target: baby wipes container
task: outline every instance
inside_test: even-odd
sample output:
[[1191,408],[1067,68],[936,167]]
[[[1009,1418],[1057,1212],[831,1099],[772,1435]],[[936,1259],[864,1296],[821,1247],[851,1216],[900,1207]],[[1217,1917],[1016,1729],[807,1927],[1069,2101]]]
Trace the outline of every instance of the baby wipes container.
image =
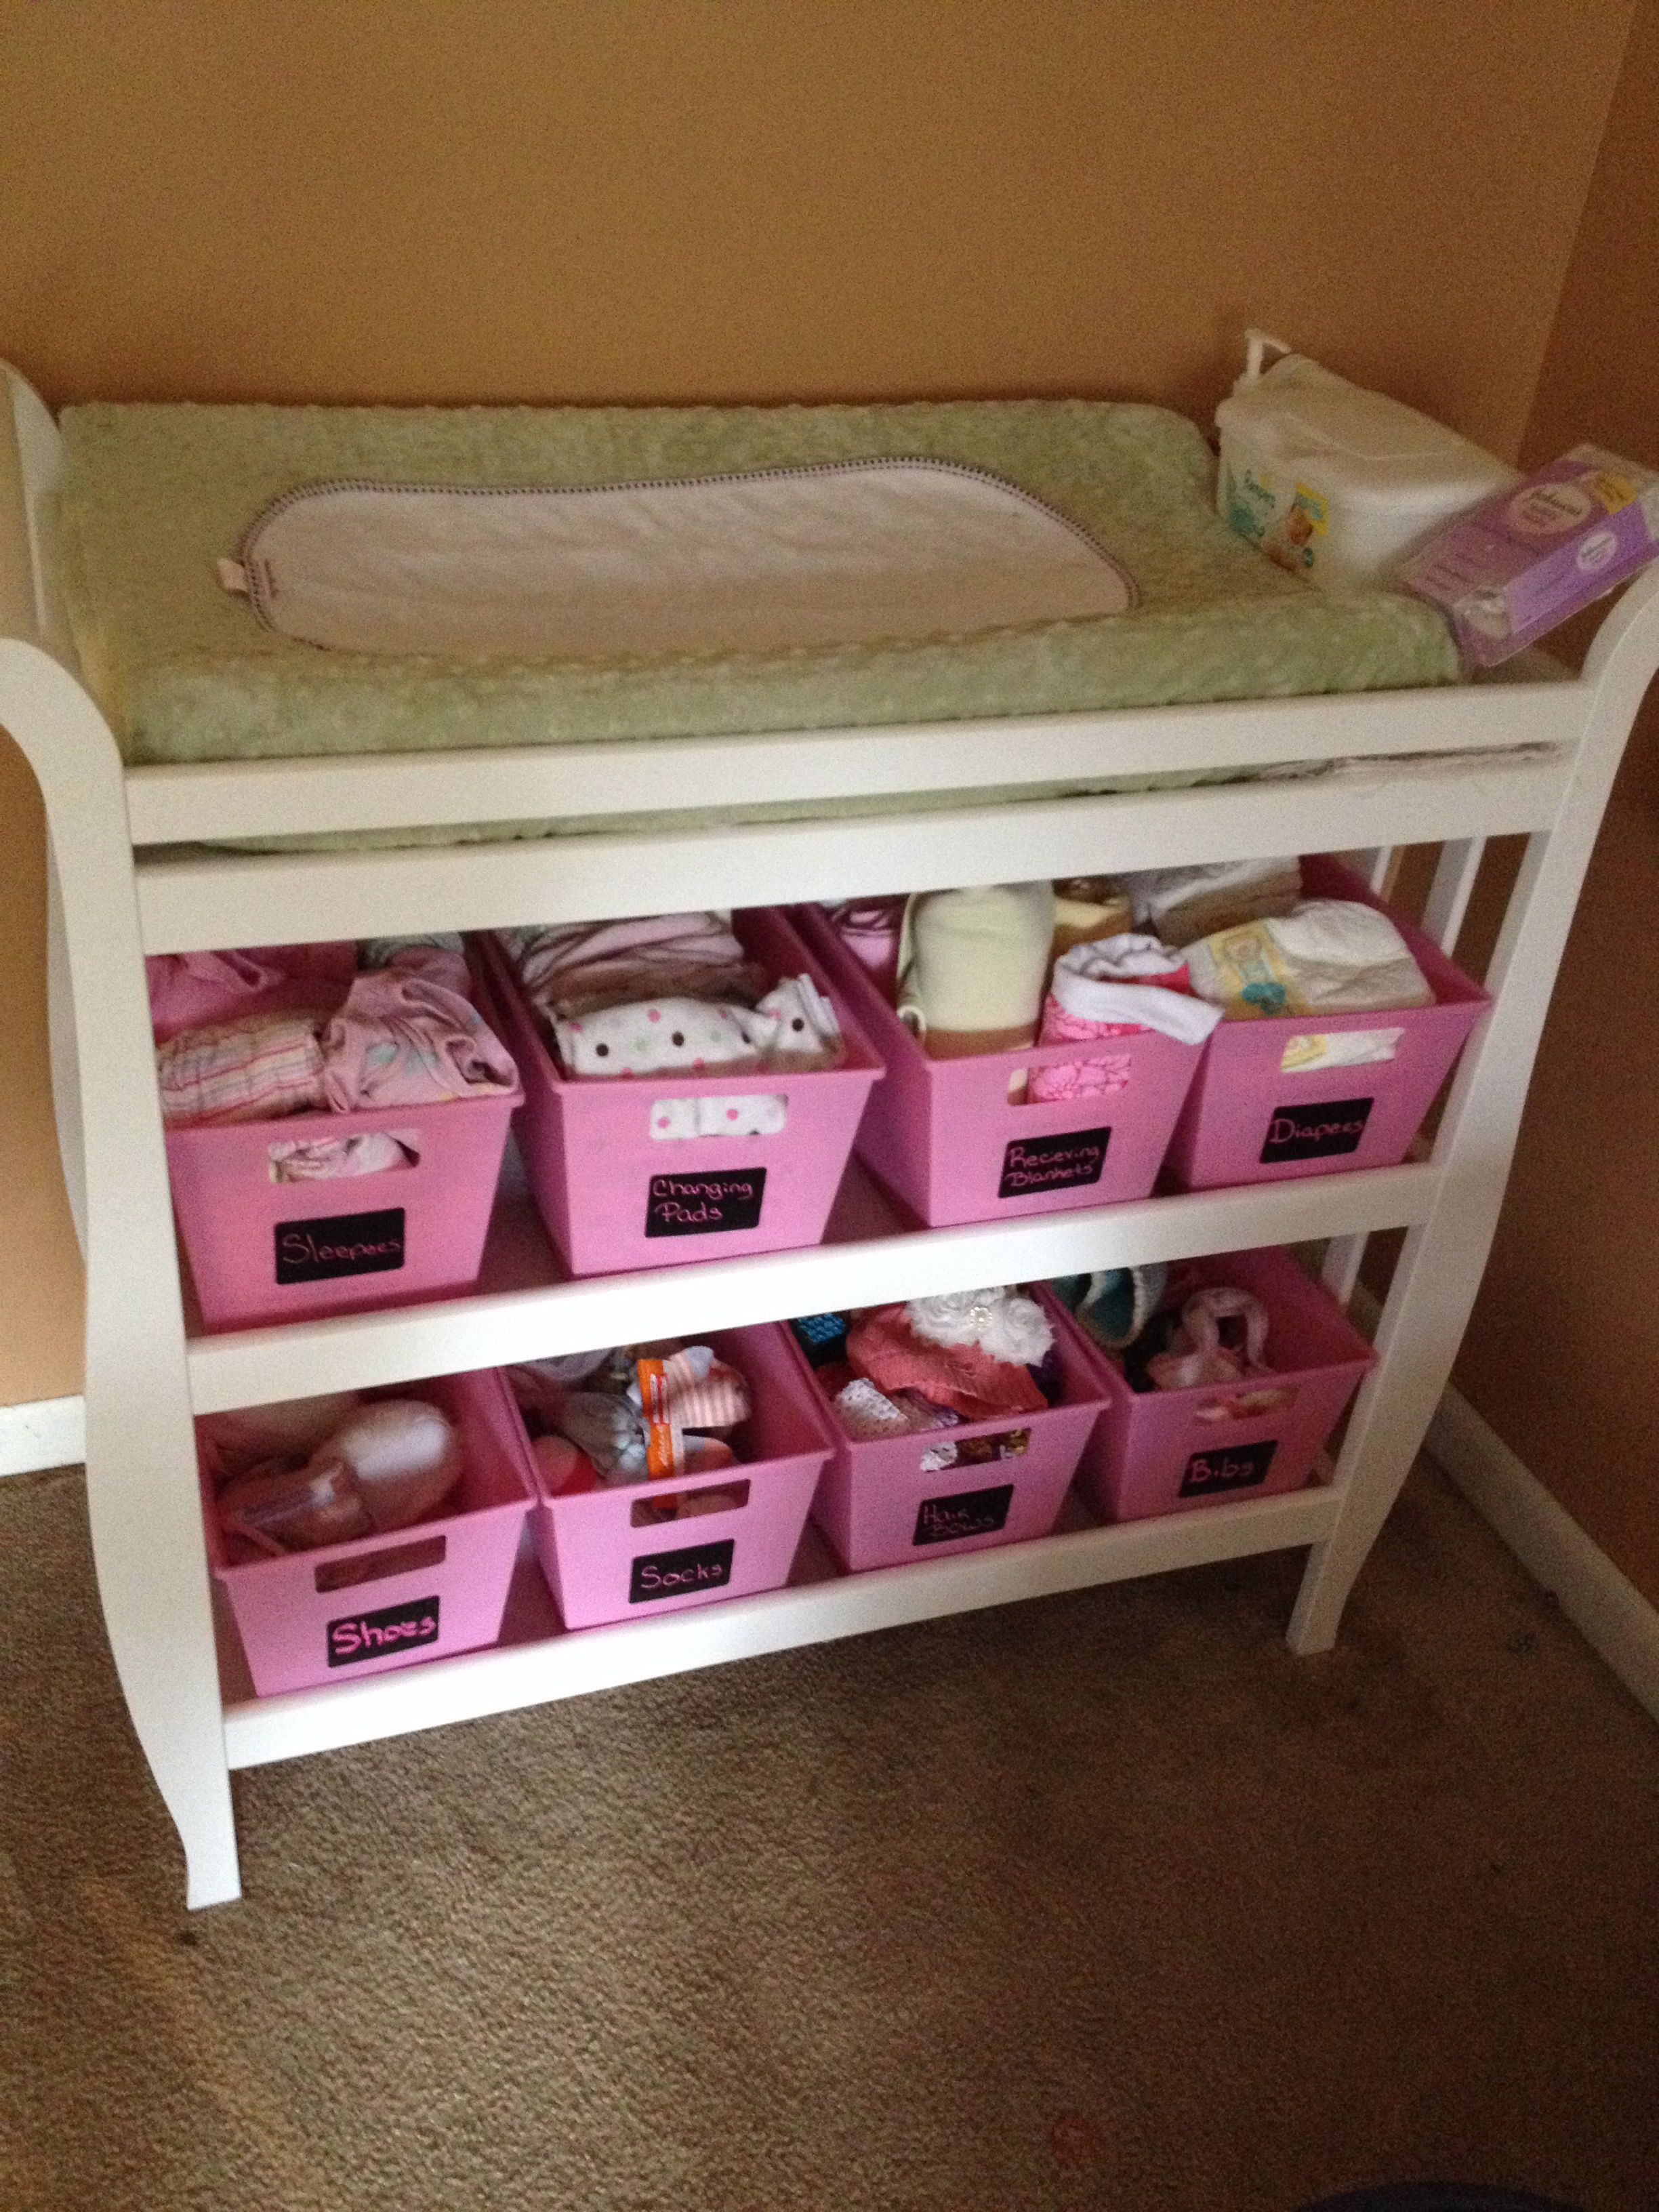
[[[1358,386],[1259,331],[1248,332],[1247,368],[1215,414],[1221,441],[1217,506],[1222,519],[1281,566],[1331,590],[1385,586],[1395,563],[1450,519],[1516,481],[1516,472],[1474,444],[1397,400]],[[1282,356],[1263,367],[1267,354]]]

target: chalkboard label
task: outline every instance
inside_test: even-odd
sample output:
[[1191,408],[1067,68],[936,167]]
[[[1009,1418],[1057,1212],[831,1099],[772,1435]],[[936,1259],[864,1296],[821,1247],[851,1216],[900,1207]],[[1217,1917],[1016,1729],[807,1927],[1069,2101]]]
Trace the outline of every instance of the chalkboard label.
[[1100,1181],[1111,1133],[1109,1127],[1013,1139],[1006,1147],[998,1196],[1006,1198],[1093,1184]]
[[759,1225],[767,1170],[761,1167],[750,1170],[653,1176],[649,1180],[645,1231],[646,1237],[708,1235],[755,1228]]
[[636,1604],[678,1596],[725,1586],[731,1579],[735,1540],[726,1540],[637,1557],[631,1562],[629,1603]]
[[912,1546],[922,1546],[953,1541],[1000,1531],[1006,1526],[1013,1493],[1012,1484],[927,1499],[920,1506]]
[[281,1285],[400,1269],[404,1266],[405,1209],[398,1208],[276,1223],[274,1232],[276,1282]]
[[1353,1153],[1358,1148],[1375,1100],[1372,1097],[1310,1104],[1277,1106],[1268,1123],[1260,1158],[1265,1164]]
[[1194,1455],[1187,1464],[1178,1494],[1182,1498],[1207,1497],[1256,1486],[1264,1481],[1277,1449],[1277,1440],[1265,1440],[1245,1445],[1216,1448]]
[[440,1597],[435,1595],[374,1611],[354,1614],[329,1621],[326,1630],[327,1663],[331,1668],[352,1665],[436,1642],[440,1631]]

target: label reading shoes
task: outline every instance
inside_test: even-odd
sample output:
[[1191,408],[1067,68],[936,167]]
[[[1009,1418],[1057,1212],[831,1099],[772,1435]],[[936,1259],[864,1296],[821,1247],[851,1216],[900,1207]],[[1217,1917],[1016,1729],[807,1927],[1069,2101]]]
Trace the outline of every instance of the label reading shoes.
[[434,1595],[374,1611],[336,1619],[326,1625],[327,1663],[331,1668],[356,1664],[436,1642],[440,1631],[440,1597]]

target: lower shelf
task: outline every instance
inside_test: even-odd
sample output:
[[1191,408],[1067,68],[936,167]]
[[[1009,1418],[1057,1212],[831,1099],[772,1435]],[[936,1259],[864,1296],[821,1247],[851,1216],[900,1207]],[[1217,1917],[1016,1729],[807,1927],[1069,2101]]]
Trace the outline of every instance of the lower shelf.
[[[561,1630],[532,1554],[521,1556],[501,1639],[495,1647],[365,1679],[260,1700],[233,1692],[223,1714],[229,1765],[239,1769],[493,1714],[714,1664],[1032,1597],[1319,1541],[1330,1533],[1341,1498],[1329,1481],[1279,1497],[1206,1507],[1184,1514],[1109,1526],[1085,1525],[1080,1506],[1056,1534],[997,1549],[852,1575],[841,1572],[810,1524],[787,1588],[672,1615],[567,1632]],[[228,1682],[247,1682],[237,1650],[222,1668]]]

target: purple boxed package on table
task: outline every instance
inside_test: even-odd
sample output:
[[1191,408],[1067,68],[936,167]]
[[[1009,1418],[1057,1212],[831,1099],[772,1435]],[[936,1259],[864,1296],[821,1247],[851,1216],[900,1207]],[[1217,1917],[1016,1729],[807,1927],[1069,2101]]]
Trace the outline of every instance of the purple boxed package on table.
[[1659,555],[1659,474],[1590,445],[1583,445],[1450,523],[1401,564],[1399,581],[1445,610],[1466,655],[1481,665],[1492,666],[1513,656]]

